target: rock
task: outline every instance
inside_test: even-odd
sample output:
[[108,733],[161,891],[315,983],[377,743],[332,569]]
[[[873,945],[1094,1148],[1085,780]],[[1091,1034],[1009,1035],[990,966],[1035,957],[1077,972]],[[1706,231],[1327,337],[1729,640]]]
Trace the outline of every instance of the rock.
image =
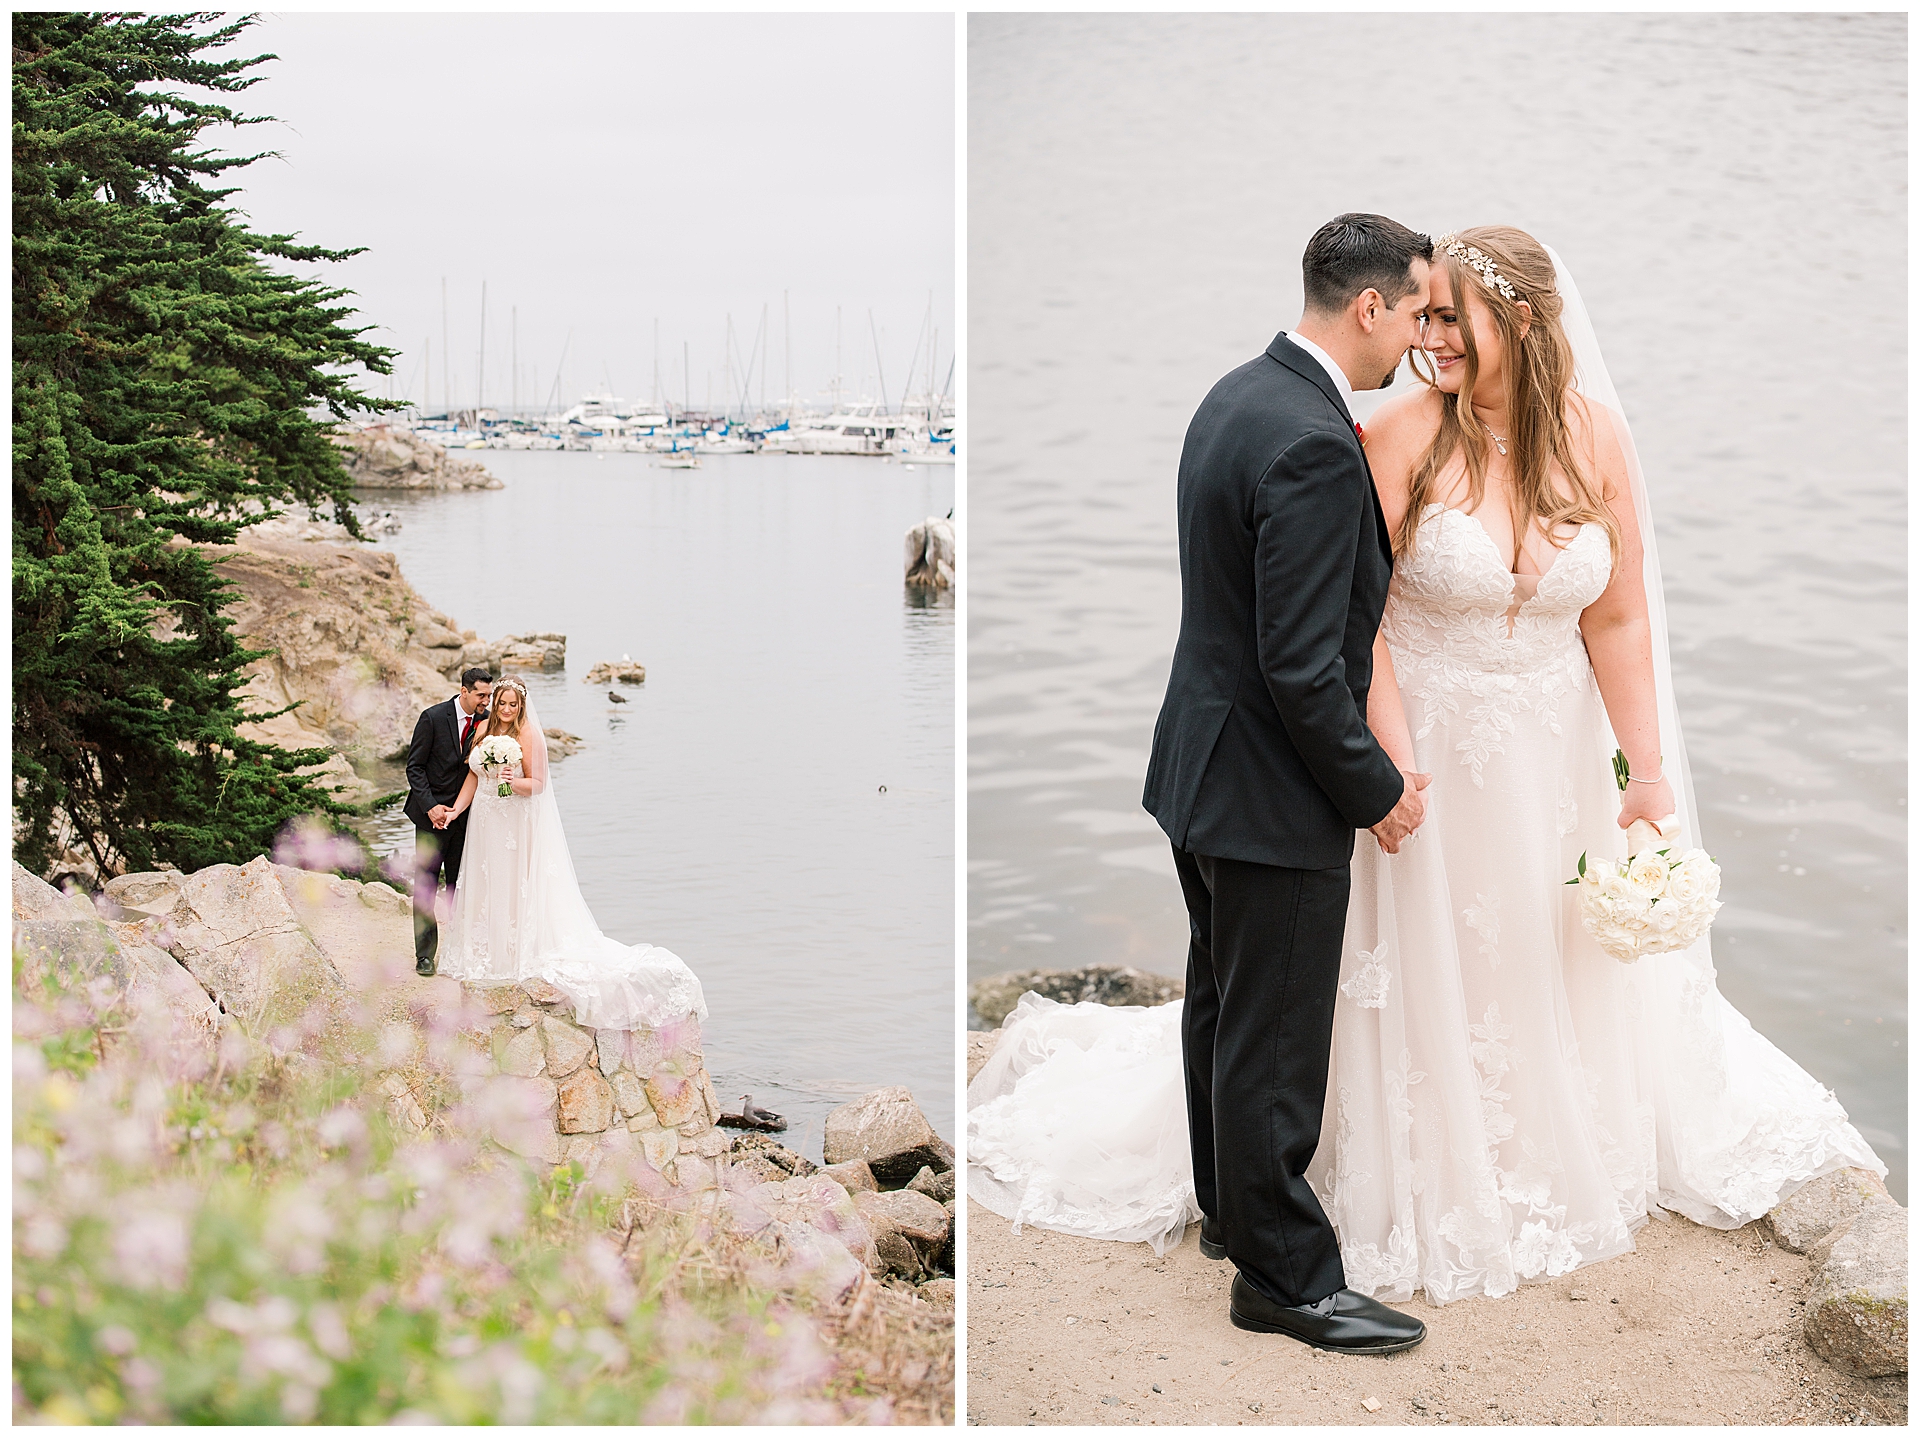
[[489,1015],[511,1013],[521,1008],[526,1000],[525,992],[518,985],[500,985],[484,986],[466,985],[465,992]]
[[925,1254],[935,1254],[945,1242],[950,1230],[950,1219],[942,1205],[922,1193],[904,1189],[890,1192],[853,1194],[852,1199],[862,1216],[879,1215]]
[[756,1155],[737,1156],[730,1156],[729,1163],[730,1170],[738,1179],[749,1180],[755,1183],[780,1182],[791,1176],[787,1171],[781,1168],[764,1156]]
[[566,1001],[566,996],[561,991],[545,981],[537,978],[529,978],[518,985],[532,1002],[542,1005],[555,1005]]
[[855,1160],[819,1169],[820,1172],[832,1178],[850,1193],[859,1191],[879,1192],[879,1185],[865,1161]]
[[1823,1175],[1799,1188],[1765,1217],[1777,1246],[1801,1255],[1869,1205],[1894,1202],[1881,1179],[1866,1169],[1849,1168]]
[[773,1219],[786,1225],[807,1226],[834,1237],[866,1267],[873,1268],[873,1232],[850,1196],[837,1184],[818,1173],[761,1185],[744,1193],[743,1198]]
[[999,1038],[1000,1030],[995,1029],[986,1031],[969,1030],[967,1034],[967,1083],[972,1082],[993,1052]]
[[561,728],[546,725],[543,729],[550,759],[562,758],[576,753],[585,746],[585,741],[579,736]]
[[972,1007],[989,1026],[998,1026],[1026,992],[1035,992],[1061,1003],[1095,1002],[1111,1006],[1156,1006],[1184,997],[1184,981],[1144,972],[1127,966],[1095,965],[1071,970],[1035,969],[1009,972],[983,978],[972,985],[969,992]]
[[[65,973],[68,985],[106,978],[127,1007],[128,1027],[152,1025],[177,1066],[195,1075],[212,1066],[222,1015],[206,990],[171,955],[148,942],[140,929],[130,925],[110,925],[94,916],[87,900],[72,901],[43,884],[52,905],[40,893],[28,896],[29,903],[63,916],[15,921],[13,928],[13,946],[21,989],[37,987],[45,976]],[[21,886],[16,874],[15,907],[22,907]]]
[[672,1130],[656,1128],[635,1134],[647,1160],[656,1170],[672,1177],[678,1151],[678,1136]]
[[549,1078],[500,1075],[486,1079],[481,1098],[489,1138],[510,1152],[548,1164],[560,1163],[561,1145],[555,1122],[559,1087]]
[[122,875],[109,881],[103,888],[104,895],[134,921],[150,917],[168,917],[179,911],[184,916],[185,900],[181,888],[182,875],[175,871],[157,871]]
[[698,1083],[663,1070],[645,1079],[644,1086],[650,1105],[663,1126],[676,1129],[704,1112]]
[[627,1053],[627,1036],[625,1031],[614,1029],[601,1029],[594,1032],[594,1040],[598,1056],[598,1067],[603,1075],[610,1077],[625,1065]]
[[935,1202],[943,1204],[955,1198],[956,1191],[956,1175],[950,1167],[945,1173],[937,1174],[929,1167],[923,1167],[907,1185],[906,1189],[924,1194]]
[[1907,1373],[1907,1268],[1908,1210],[1890,1202],[1870,1204],[1811,1251],[1814,1269],[1807,1302],[1804,1330],[1809,1345],[1835,1367],[1856,1377],[1880,1377]]
[[[731,1138],[729,1145],[730,1152],[738,1158],[757,1156],[764,1158],[782,1170],[782,1176],[808,1177],[822,1171],[800,1154],[762,1134],[748,1133]],[[849,1186],[841,1182],[839,1186],[844,1189]]]
[[565,1078],[583,1066],[594,1051],[595,1045],[592,1035],[549,1013],[544,1016],[539,1027],[545,1038],[546,1064],[547,1072],[556,1079]]
[[450,670],[454,673],[468,666],[484,666],[497,673],[506,668],[525,668],[556,670],[565,668],[566,635],[557,633],[530,633],[522,635],[510,635],[496,641],[466,640]]
[[862,1159],[881,1183],[906,1182],[923,1166],[951,1167],[951,1149],[942,1156],[940,1141],[905,1087],[890,1087],[876,1090],[831,1111],[825,1123],[824,1157],[829,1166]]
[[264,1034],[277,1026],[326,1018],[347,993],[343,978],[298,922],[273,864],[262,855],[243,866],[214,865],[182,878],[180,887],[188,913],[169,922],[168,949],[222,1008],[251,1032]]
[[[238,593],[230,614],[236,636],[251,649],[271,651],[248,666],[244,695],[254,712],[273,712],[297,704],[290,712],[241,727],[243,736],[284,747],[338,749],[322,775],[357,803],[378,791],[356,776],[347,759],[376,760],[404,753],[420,710],[449,697],[465,646],[446,619],[406,583],[394,555],[345,538],[305,537],[277,521],[242,530],[234,546],[207,550]],[[172,619],[157,624],[156,635],[170,638]]]
[[873,1240],[877,1263],[872,1270],[878,1278],[890,1273],[911,1281],[918,1280],[926,1270],[918,1252],[911,1241],[894,1229],[881,1229],[875,1233]]
[[96,921],[101,916],[84,894],[67,894],[28,871],[16,861],[12,865],[12,914],[14,919],[58,919]]
[[956,1305],[957,1293],[955,1281],[947,1276],[931,1280],[920,1286],[919,1294],[929,1302],[941,1307],[951,1309]]
[[580,1163],[583,1179],[592,1180],[610,1162],[618,1168],[624,1168],[641,1154],[641,1146],[638,1139],[623,1129],[616,1128],[604,1132],[584,1133],[564,1139],[562,1161]]
[[609,1084],[597,1071],[590,1068],[581,1068],[560,1085],[558,1097],[558,1127],[560,1132],[568,1134],[604,1132],[613,1122],[613,1093]]
[[530,1027],[514,1032],[503,1048],[499,1062],[500,1073],[528,1078],[540,1075],[546,1071],[545,1055],[538,1031]]
[[661,1128],[658,1118],[645,1100],[643,1087],[641,1105],[630,1119],[627,1126],[631,1132],[640,1133]]
[[933,589],[951,589],[954,583],[956,550],[954,526],[950,519],[930,517],[908,531],[905,543],[906,583],[911,586]]
[[[614,1096],[615,1104],[623,1117],[630,1120],[644,1111],[651,1115],[642,1083],[637,1075],[626,1069],[621,1069],[610,1075],[608,1080]],[[650,1126],[658,1126],[656,1118]]]
[[595,664],[590,668],[583,681],[589,685],[604,685],[616,682],[623,684],[636,685],[644,683],[647,672],[642,664],[629,660],[603,661]]
[[951,1275],[957,1271],[957,1200],[951,1199],[942,1205],[948,1217],[949,1229],[947,1240],[936,1257],[935,1265],[941,1272]]
[[676,1186],[688,1192],[697,1193],[715,1189],[720,1185],[716,1163],[687,1152],[683,1147],[675,1163],[675,1178]]
[[505,486],[478,462],[451,455],[445,448],[407,430],[384,424],[373,424],[334,434],[333,441],[343,452],[342,459],[356,488],[440,490],[499,489]]
[[708,1160],[714,1160],[731,1152],[731,1138],[720,1130],[709,1128],[697,1136],[689,1137],[683,1133],[680,1142],[681,1152],[690,1152]]
[[411,898],[385,883],[378,881],[367,881],[361,886],[360,897],[363,904],[376,912],[394,915],[411,914]]

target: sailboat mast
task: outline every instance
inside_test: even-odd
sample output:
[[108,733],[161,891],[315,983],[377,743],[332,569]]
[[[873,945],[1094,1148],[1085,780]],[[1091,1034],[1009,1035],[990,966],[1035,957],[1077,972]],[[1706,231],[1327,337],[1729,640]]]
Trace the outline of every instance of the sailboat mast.
[[477,429],[481,424],[480,412],[484,405],[484,374],[485,352],[486,314],[487,307],[486,294],[486,282],[483,277],[480,310],[480,340],[477,367],[475,421]]

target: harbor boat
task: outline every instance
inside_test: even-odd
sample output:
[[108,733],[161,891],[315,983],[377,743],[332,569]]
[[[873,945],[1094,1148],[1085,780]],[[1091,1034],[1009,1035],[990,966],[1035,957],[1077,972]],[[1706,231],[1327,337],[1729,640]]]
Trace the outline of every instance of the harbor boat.
[[654,462],[654,467],[664,469],[691,470],[700,468],[700,460],[696,454],[685,450],[661,454]]

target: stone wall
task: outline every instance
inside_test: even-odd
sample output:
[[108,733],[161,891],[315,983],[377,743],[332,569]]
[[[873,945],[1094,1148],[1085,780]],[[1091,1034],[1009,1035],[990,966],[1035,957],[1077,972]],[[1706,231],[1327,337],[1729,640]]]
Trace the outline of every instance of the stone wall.
[[468,989],[488,1015],[480,1031],[498,1069],[497,1084],[510,1111],[541,1116],[546,1121],[493,1135],[512,1151],[552,1165],[577,1160],[591,1173],[612,1153],[640,1153],[671,1182],[706,1187],[715,1161],[731,1148],[731,1137],[715,1127],[721,1111],[702,1059],[698,1024],[692,1020],[663,1030],[597,1030],[574,1024],[566,996],[540,980],[522,984]]

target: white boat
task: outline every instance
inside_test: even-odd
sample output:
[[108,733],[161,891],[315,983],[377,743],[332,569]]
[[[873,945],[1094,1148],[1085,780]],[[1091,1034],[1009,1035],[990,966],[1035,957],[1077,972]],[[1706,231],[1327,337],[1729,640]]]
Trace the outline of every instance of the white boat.
[[805,454],[838,454],[884,456],[892,454],[912,432],[913,421],[904,417],[880,414],[877,403],[867,401],[819,420],[797,421],[787,431],[769,434],[763,447],[779,452]]
[[654,461],[654,467],[663,469],[692,470],[700,468],[700,462],[697,455],[684,451],[664,453]]

